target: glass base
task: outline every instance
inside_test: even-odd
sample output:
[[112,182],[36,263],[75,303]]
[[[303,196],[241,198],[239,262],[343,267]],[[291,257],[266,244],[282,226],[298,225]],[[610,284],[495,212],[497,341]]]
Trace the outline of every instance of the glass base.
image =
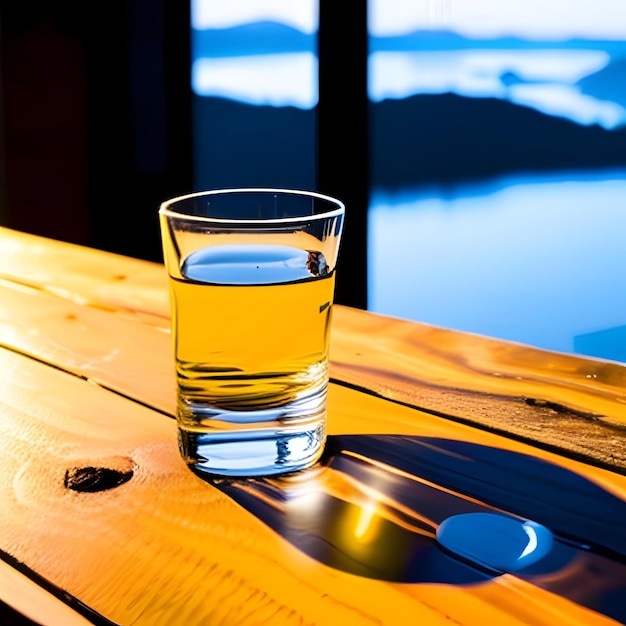
[[324,385],[308,396],[282,406],[250,411],[233,411],[179,400],[178,415],[178,436],[181,455],[193,471],[197,473],[217,476],[266,476],[297,471],[313,465],[321,456],[326,438],[326,386]]
[[297,471],[312,466],[321,456],[325,441],[325,427],[323,423],[315,429],[303,431],[293,430],[288,428],[275,430],[255,430],[223,434],[191,432],[179,428],[179,448],[184,459],[193,471],[205,475],[238,477],[255,476],[267,476]]

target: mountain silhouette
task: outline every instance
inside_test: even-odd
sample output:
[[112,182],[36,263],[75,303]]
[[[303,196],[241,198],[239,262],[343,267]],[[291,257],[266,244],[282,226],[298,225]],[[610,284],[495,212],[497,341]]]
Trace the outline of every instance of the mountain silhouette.
[[[585,126],[494,98],[471,98],[450,94],[437,95],[419,95],[400,100],[388,100],[370,104],[371,152],[371,180],[373,186],[389,189],[428,184],[447,184],[486,179],[519,172],[533,173],[626,166],[626,129],[609,131],[597,126]],[[196,159],[199,183],[202,187],[259,186],[302,188],[315,188],[316,112],[292,107],[255,106],[222,98],[194,96]]]
[[488,39],[467,37],[454,31],[425,29],[414,31],[403,35],[383,36],[369,36],[369,49],[371,53],[382,51],[433,51],[456,50],[518,50],[522,51],[535,50],[604,50],[613,56],[623,55],[626,50],[626,43],[621,40],[614,40],[579,38],[564,40],[556,39],[552,40],[542,39],[530,40],[515,36],[504,36]]
[[400,100],[387,100],[371,105],[370,114],[372,145],[372,182],[377,187],[390,188],[410,185],[474,180],[516,172],[537,172],[555,170],[585,169],[626,165],[626,129],[608,131],[598,126],[583,126],[567,120],[543,114],[533,109],[493,98],[471,98],[450,94],[437,95],[419,95]]
[[[370,53],[385,51],[501,50],[600,50],[606,51],[614,57],[626,54],[626,42],[619,40],[602,40],[583,38],[574,38],[567,40],[530,40],[514,36],[504,36],[488,39],[467,37],[454,31],[425,29],[411,32],[403,35],[383,36],[369,35],[368,40]],[[193,29],[192,43],[195,57],[238,56],[244,54],[258,54],[311,51],[316,50],[317,33],[306,33],[286,24],[268,20],[221,28]]]
[[192,34],[193,58],[240,56],[279,53],[308,52],[316,51],[317,45],[317,37],[315,33],[308,34],[281,23],[266,21],[262,21],[221,29],[193,29]]
[[255,106],[223,98],[194,96],[193,101],[195,123],[194,142],[197,185],[202,188],[245,187],[282,187],[300,189],[315,189],[316,119],[316,110],[304,110],[294,107]]
[[604,68],[579,80],[577,84],[583,92],[599,100],[611,100],[626,108],[626,55],[613,60]]

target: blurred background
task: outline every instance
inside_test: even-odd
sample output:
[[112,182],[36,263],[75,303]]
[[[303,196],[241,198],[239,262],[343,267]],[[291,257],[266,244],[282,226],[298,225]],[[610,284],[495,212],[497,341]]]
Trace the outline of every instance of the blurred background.
[[115,0],[94,11],[74,0],[53,2],[6,0],[0,10],[2,75],[0,225],[151,260],[162,260],[156,215],[161,200],[189,191],[232,186],[267,186],[314,189],[341,197],[349,208],[339,273],[337,301],[386,314],[556,350],[626,362],[626,5],[620,0],[373,0],[348,9],[331,0]]

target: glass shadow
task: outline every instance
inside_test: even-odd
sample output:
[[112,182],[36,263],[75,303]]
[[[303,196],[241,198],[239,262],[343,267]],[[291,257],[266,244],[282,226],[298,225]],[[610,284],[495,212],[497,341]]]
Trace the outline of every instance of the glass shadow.
[[397,435],[330,436],[321,462],[306,471],[270,478],[204,479],[225,493],[301,551],[321,563],[360,576],[401,583],[481,584],[506,572],[621,622],[626,620],[626,539],[621,520],[626,519],[626,502],[577,473],[529,455],[456,440]]

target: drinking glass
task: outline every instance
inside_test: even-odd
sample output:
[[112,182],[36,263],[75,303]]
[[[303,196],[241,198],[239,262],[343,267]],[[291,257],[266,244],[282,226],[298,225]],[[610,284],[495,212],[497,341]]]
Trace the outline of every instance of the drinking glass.
[[180,454],[195,472],[226,476],[270,475],[298,470],[314,464],[321,456],[326,436],[327,363],[336,268],[345,208],[341,201],[318,193],[291,190],[250,188],[207,191],[174,198],[162,204],[159,211],[165,264],[169,277],[177,388],[177,420]]

